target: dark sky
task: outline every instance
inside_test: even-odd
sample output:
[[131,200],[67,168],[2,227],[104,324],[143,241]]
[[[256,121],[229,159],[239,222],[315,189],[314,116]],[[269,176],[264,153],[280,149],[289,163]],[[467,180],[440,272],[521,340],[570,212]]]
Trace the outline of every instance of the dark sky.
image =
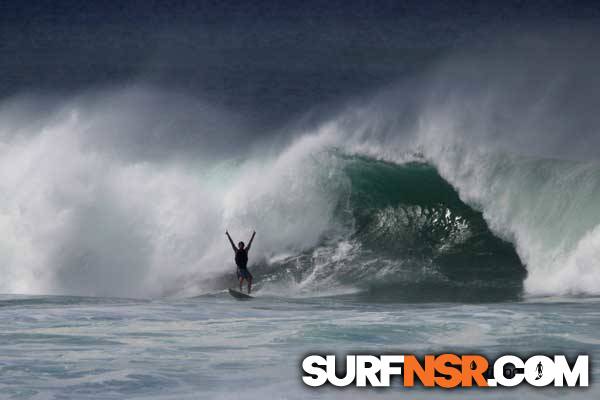
[[[325,103],[355,93],[383,86],[406,74],[422,68],[445,51],[468,46],[483,48],[501,32],[542,28],[563,29],[600,22],[600,6],[591,2],[559,1],[447,1],[443,2],[407,1],[358,1],[354,0],[253,2],[249,1],[25,1],[0,3],[0,96],[4,97],[24,92],[71,92],[91,87],[122,84],[137,81],[194,92],[212,101],[251,116],[258,113],[267,122],[276,123],[282,116],[305,110],[316,102]],[[256,111],[256,103],[267,106]]]

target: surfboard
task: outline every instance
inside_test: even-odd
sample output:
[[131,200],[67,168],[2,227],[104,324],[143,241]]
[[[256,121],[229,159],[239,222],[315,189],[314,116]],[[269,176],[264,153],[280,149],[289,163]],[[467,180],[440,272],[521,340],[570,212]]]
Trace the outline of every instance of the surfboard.
[[230,288],[228,290],[230,295],[236,299],[245,300],[253,299],[253,297],[249,295]]

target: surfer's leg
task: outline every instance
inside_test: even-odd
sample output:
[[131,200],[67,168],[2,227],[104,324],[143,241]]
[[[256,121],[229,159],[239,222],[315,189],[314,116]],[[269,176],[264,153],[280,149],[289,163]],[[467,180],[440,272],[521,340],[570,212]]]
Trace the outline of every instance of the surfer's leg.
[[237,277],[239,281],[239,284],[240,292],[242,292],[242,285],[244,277],[243,276],[242,271],[238,268],[236,271]]
[[248,287],[248,294],[252,293],[251,292],[251,288],[253,279],[253,277],[249,271],[248,271],[247,275]]

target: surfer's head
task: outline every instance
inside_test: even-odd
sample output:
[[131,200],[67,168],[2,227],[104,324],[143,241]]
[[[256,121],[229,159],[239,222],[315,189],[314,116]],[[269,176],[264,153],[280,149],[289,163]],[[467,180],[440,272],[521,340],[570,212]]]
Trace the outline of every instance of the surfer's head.
[[243,241],[240,241],[238,244],[238,248],[242,250],[245,248],[245,245]]

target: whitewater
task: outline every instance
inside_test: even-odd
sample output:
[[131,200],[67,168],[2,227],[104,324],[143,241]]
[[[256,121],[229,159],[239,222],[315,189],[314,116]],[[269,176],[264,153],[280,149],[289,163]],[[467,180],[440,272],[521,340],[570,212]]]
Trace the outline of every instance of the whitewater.
[[[590,66],[553,64],[556,69],[543,69],[534,56],[510,66],[511,73],[461,57],[399,84],[350,100],[333,110],[294,120],[272,133],[257,134],[243,119],[192,94],[139,83],[64,96],[30,93],[4,99],[0,105],[0,312],[1,327],[0,396],[7,398],[259,398],[364,397],[360,391],[307,390],[300,383],[300,356],[312,352],[472,351],[487,354],[591,354],[592,389],[576,391],[459,392],[455,397],[542,398],[549,394],[577,398],[598,396],[593,383],[600,375],[594,359],[600,355],[598,304],[600,292],[600,164],[597,157],[598,94],[593,85],[582,85]],[[235,284],[234,260],[224,234],[227,228],[236,241],[247,240],[254,229],[257,233],[248,264],[256,279],[256,301],[240,303],[228,296],[225,290]],[[397,389],[371,394],[384,398],[428,398],[432,393],[420,388],[403,394]],[[533,66],[542,69],[539,80],[530,80],[526,72]]]
[[[384,281],[405,271],[439,275],[440,282],[449,279],[436,261],[443,253],[465,258],[465,276],[490,268],[490,282],[496,274],[521,282],[525,271],[524,294],[599,294],[600,166],[596,160],[564,160],[511,153],[455,139],[452,126],[432,117],[417,122],[417,131],[408,136],[391,136],[378,117],[369,117],[369,109],[354,110],[307,132],[300,133],[284,145],[248,144],[249,156],[217,159],[210,154],[218,137],[198,145],[196,154],[170,149],[160,151],[160,126],[149,127],[135,120],[135,108],[126,106],[146,101],[151,105],[142,114],[153,113],[158,93],[136,87],[109,95],[91,106],[67,102],[42,119],[14,120],[14,103],[5,106],[0,165],[2,247],[0,253],[5,278],[0,284],[4,293],[57,294],[139,297],[201,294],[224,288],[217,283],[230,270],[228,249],[223,240],[226,227],[241,241],[253,229],[260,233],[253,255],[258,268],[277,270],[276,265],[296,266],[299,259],[310,258],[295,285],[300,289],[328,290],[341,282],[334,265],[344,265],[343,275],[357,273],[376,262],[368,276]],[[317,270],[332,268],[327,280],[305,281]],[[482,264],[467,258],[486,253],[497,257]],[[231,142],[238,140],[230,126]],[[167,97],[163,102],[183,101]],[[412,254],[400,254],[403,247]]]

